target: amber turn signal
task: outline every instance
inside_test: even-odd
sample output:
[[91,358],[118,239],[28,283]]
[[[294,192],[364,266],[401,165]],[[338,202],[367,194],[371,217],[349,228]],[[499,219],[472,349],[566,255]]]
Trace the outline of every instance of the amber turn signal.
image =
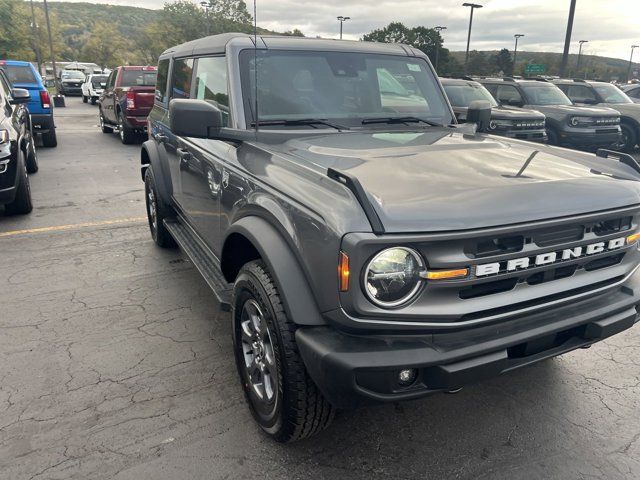
[[464,268],[462,269],[446,270],[442,270],[428,271],[424,274],[424,278],[428,280],[438,280],[453,279],[462,278],[468,276],[469,272],[469,268]]
[[344,292],[348,291],[349,285],[349,277],[350,273],[349,266],[349,258],[344,252],[340,252],[339,265],[338,264],[339,285],[340,291]]
[[638,240],[639,238],[640,240],[640,232],[633,234],[626,237],[626,240],[627,244],[632,244]]

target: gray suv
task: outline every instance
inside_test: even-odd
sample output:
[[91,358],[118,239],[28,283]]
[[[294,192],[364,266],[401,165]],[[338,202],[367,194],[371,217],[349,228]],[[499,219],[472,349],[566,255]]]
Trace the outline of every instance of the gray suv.
[[546,126],[549,144],[578,148],[592,149],[613,147],[618,144],[621,138],[620,121],[620,113],[613,109],[602,107],[586,107],[573,105],[572,101],[554,84],[542,79],[525,80],[509,78],[479,79],[500,104],[534,109],[543,113],[546,117]]
[[596,105],[614,108],[621,113],[621,126],[622,138],[617,148],[624,151],[632,152],[640,139],[640,105],[633,102],[625,93],[615,86],[607,82],[580,80],[582,79],[571,80],[560,79],[552,81],[577,105]]
[[154,105],[149,116],[149,140],[142,145],[141,165],[151,237],[162,248],[178,244],[209,284],[223,309],[230,309],[233,349],[241,385],[255,421],[274,439],[284,443],[309,436],[327,427],[337,409],[378,402],[396,402],[449,391],[591,344],[634,326],[640,306],[640,206],[640,164],[625,154],[600,151],[599,156],[477,133],[472,125],[459,125],[426,54],[410,46],[288,37],[259,36],[226,33],[175,46],[160,55]]

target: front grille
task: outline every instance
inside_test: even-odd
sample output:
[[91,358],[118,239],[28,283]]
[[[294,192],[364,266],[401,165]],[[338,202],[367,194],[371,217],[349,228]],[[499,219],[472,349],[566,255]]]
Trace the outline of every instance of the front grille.
[[602,129],[596,129],[596,134],[615,134],[619,132],[620,131],[616,128],[604,128]]

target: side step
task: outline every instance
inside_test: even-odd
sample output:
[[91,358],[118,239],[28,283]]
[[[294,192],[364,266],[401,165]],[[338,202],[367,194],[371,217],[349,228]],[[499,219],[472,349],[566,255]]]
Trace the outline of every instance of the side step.
[[195,237],[190,228],[186,226],[179,220],[171,220],[165,219],[164,224],[169,232],[181,249],[189,258],[203,277],[212,290],[224,311],[230,311],[231,305],[232,284],[227,283],[221,271],[219,261],[199,239]]

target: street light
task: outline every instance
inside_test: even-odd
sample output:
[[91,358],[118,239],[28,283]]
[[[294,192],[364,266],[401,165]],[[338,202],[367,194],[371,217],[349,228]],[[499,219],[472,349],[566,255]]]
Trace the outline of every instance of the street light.
[[466,48],[465,63],[464,67],[465,73],[467,73],[467,69],[469,53],[470,41],[474,9],[479,8],[483,8],[483,6],[478,4],[465,2],[462,6],[466,7],[470,7],[470,19],[469,24],[467,44]]
[[[48,9],[47,0],[43,0],[43,4],[44,8],[46,22],[48,34],[49,46],[51,58],[52,66],[54,81],[54,86],[55,92],[57,97],[59,93],[57,79],[57,71],[54,51],[50,21],[49,13]],[[54,103],[55,105],[55,98]],[[45,74],[46,77],[46,71]],[[64,104],[61,105],[64,106]]]
[[587,40],[580,40],[579,43],[580,44],[579,48],[579,52],[577,62],[577,66],[576,68],[578,76],[579,76],[581,60],[582,50],[583,44],[590,42]]
[[[42,75],[42,68],[41,64],[42,60],[42,56],[40,48],[40,44],[39,27],[36,21],[35,12],[33,2],[33,0],[30,0],[30,4],[32,19],[31,25],[32,29],[33,40],[35,45],[36,60],[38,67],[38,72]],[[46,77],[46,70],[45,75]]]
[[576,4],[576,0],[571,0],[568,20],[564,47],[562,60],[559,73],[559,77],[564,77],[568,61],[568,57],[570,46],[573,25],[575,13]]
[[516,70],[516,64],[517,54],[518,42],[519,38],[526,36],[523,34],[516,34],[514,35],[515,41],[514,54],[513,63],[512,74],[515,74]]
[[627,82],[629,82],[630,78],[631,71],[632,65],[633,55],[635,48],[639,48],[639,45],[632,45],[631,48],[631,54],[630,58],[629,63],[627,74]]
[[205,1],[201,1],[200,4],[203,8],[205,10],[206,28],[206,35],[209,36],[210,34],[209,12],[210,5],[209,2]]
[[343,23],[348,20],[350,20],[351,17],[345,16],[338,16],[337,19],[340,23],[340,39],[344,38],[343,37]]
[[[436,51],[435,66],[436,74],[438,71],[439,56],[440,48],[440,44],[436,42]],[[434,27],[434,29],[439,34],[444,30],[448,29],[447,28],[446,26],[438,26]]]

